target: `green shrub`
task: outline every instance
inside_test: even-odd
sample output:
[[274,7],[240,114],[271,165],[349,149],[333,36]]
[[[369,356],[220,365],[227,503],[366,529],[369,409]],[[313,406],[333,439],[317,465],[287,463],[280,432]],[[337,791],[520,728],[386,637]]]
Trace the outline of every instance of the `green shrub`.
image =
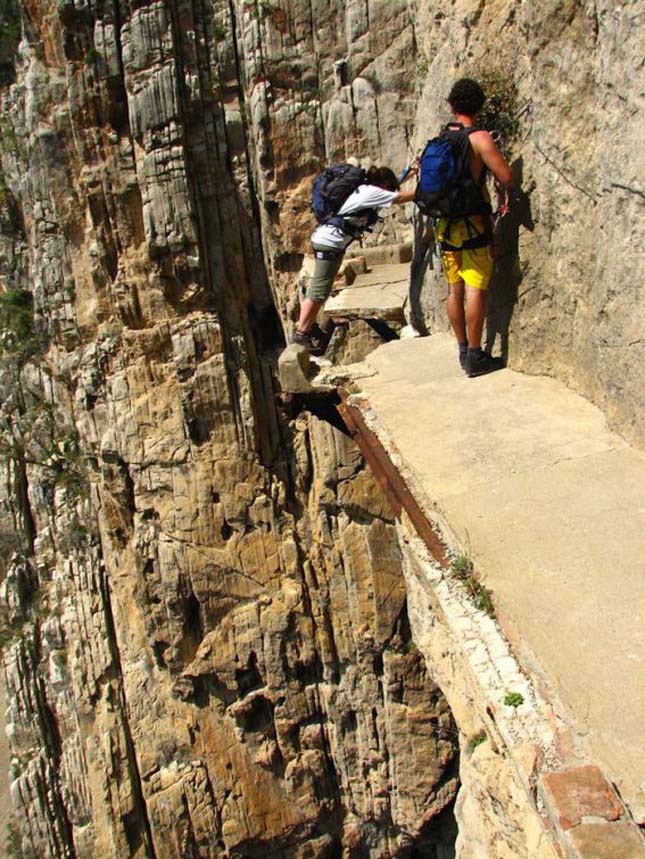
[[511,707],[516,708],[524,703],[524,699],[522,694],[517,692],[508,692],[504,699],[504,704]]
[[487,738],[486,732],[482,729],[477,733],[472,736],[469,741],[469,748],[471,752],[475,750],[478,746],[485,742]]
[[451,565],[451,569],[456,578],[461,582],[473,600],[476,607],[493,619],[495,616],[495,610],[490,591],[478,581],[475,575],[472,562],[467,556],[462,554],[453,560]]
[[485,69],[480,72],[476,72],[472,76],[479,82],[487,96],[486,102],[478,117],[478,125],[487,130],[500,132],[503,143],[507,145],[517,137],[520,125],[518,116],[517,95],[517,89],[510,72],[499,69]]

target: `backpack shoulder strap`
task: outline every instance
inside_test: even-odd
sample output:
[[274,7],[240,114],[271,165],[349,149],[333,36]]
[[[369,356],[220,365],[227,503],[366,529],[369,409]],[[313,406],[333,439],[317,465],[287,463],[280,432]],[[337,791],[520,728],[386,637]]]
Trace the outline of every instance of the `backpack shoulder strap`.
[[441,128],[441,133],[442,135],[446,133],[453,132],[463,132],[468,135],[481,130],[478,126],[471,126],[465,127],[462,123],[456,122],[450,122]]

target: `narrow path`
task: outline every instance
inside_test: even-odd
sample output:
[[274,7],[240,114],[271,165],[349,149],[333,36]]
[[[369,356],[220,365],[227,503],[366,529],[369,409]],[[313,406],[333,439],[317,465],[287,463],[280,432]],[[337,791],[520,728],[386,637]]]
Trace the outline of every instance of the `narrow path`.
[[554,380],[504,371],[468,380],[459,369],[454,342],[445,334],[390,343],[373,352],[357,372],[352,401],[359,404],[386,448],[394,446],[401,457],[400,468],[429,517],[439,522],[455,547],[469,556],[493,594],[503,627],[524,664],[530,665],[563,704],[588,751],[617,786],[636,819],[645,821],[645,758],[643,751],[645,704],[645,457],[607,429],[601,411]]

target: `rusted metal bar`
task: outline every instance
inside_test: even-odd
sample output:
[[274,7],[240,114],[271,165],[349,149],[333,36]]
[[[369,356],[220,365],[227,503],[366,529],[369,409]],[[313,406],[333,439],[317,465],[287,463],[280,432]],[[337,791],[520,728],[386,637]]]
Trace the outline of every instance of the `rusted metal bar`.
[[405,510],[415,529],[436,561],[443,567],[448,567],[445,549],[434,527],[428,520],[402,477],[390,459],[378,438],[367,426],[359,408],[348,403],[348,392],[339,388],[341,402],[337,407],[352,436],[356,441],[376,478],[384,490],[395,516],[400,519],[401,509]]
[[343,403],[339,403],[337,408],[347,427],[352,437],[357,443],[365,459],[386,496],[394,517],[398,518],[401,514],[401,503],[382,468],[375,449],[364,436],[354,419],[354,410]]

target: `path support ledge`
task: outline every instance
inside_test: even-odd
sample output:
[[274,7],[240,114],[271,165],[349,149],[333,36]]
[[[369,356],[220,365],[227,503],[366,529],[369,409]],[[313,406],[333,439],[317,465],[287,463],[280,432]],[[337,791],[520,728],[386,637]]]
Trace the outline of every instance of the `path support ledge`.
[[[507,757],[557,855],[569,859],[645,859],[645,838],[612,784],[595,764],[584,760],[571,727],[559,717],[559,704],[545,700],[540,683],[532,680],[521,668],[498,624],[473,606],[464,589],[449,572],[449,555],[437,527],[431,523],[380,439],[367,424],[361,400],[339,386],[338,411],[383,490],[401,530],[402,538],[415,560],[416,572],[406,571],[406,586],[416,592],[417,603],[422,606],[421,590],[426,594],[425,608],[410,616],[417,646],[426,656],[422,631],[417,637],[415,626],[421,629],[423,615],[439,610],[469,676],[471,687],[477,691],[479,717],[502,753]],[[524,688],[526,702],[516,710],[504,705],[502,689]],[[448,678],[437,676],[437,683],[449,685]]]

